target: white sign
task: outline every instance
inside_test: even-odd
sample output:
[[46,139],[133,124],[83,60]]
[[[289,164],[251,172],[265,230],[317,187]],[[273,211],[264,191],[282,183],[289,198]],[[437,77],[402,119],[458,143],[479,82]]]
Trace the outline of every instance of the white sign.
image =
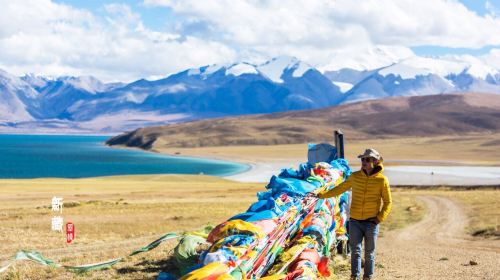
[[63,217],[58,216],[54,216],[52,219],[51,227],[52,231],[57,231],[62,232],[63,228]]
[[52,199],[52,211],[60,211],[58,212],[62,213],[63,204],[62,202],[63,198],[62,197],[58,197],[60,198],[54,196]]

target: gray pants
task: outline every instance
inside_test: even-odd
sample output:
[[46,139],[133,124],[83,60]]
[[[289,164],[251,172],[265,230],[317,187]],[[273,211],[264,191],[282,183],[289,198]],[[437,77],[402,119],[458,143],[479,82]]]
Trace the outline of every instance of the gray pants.
[[351,219],[349,222],[349,244],[351,251],[351,276],[359,277],[361,270],[361,261],[362,241],[365,240],[365,254],[364,277],[372,277],[374,273],[375,263],[375,255],[376,241],[379,230],[379,225],[377,225],[373,222],[366,220],[362,221]]

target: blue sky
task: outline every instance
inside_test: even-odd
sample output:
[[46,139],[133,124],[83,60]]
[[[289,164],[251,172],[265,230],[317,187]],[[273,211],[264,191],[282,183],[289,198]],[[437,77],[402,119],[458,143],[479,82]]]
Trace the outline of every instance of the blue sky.
[[68,0],[60,1],[55,1],[55,2],[69,5],[77,8],[86,9],[90,10],[96,14],[101,15],[105,14],[104,6],[108,4],[121,3],[125,4],[129,6],[136,12],[140,14],[143,21],[149,28],[159,31],[165,29],[168,24],[175,20],[175,16],[169,8],[160,6],[154,7],[147,7],[140,1],[134,1],[130,0],[122,1],[119,0],[115,1],[111,1],[103,0],[105,1],[95,0]]
[[356,0],[271,0],[263,1],[241,0],[144,0],[140,1],[122,0],[107,1],[87,0],[0,0],[0,68],[17,75],[29,72],[44,75],[93,75],[108,81],[128,81],[140,78],[157,78],[189,68],[216,63],[227,63],[245,61],[258,64],[278,55],[294,56],[321,70],[333,70],[345,67],[360,69],[379,67],[415,55],[427,56],[472,55],[486,61],[500,62],[500,0]]
[[495,5],[498,9],[498,3],[499,5],[500,1],[496,0],[484,1],[486,0],[460,0],[460,2],[464,4],[467,8],[473,11],[474,11],[480,15],[484,15],[488,13],[489,12],[487,8],[487,2],[490,2],[494,7]]

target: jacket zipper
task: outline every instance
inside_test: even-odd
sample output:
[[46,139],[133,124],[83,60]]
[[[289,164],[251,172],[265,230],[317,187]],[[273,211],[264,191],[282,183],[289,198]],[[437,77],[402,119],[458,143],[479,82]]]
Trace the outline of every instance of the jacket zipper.
[[362,219],[366,218],[364,216],[364,215],[365,199],[367,190],[367,186],[369,177],[365,175],[366,177],[364,189],[363,199],[362,210]]

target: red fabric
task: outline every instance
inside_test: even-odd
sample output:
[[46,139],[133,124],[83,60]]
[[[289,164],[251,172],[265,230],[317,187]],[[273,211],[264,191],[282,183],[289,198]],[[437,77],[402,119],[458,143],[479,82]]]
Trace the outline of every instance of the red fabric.
[[215,242],[218,235],[220,235],[221,228],[225,226],[225,222],[218,225],[214,228],[212,230],[209,234],[207,238],[207,241],[211,243],[213,243]]
[[292,280],[298,277],[303,273],[303,269],[299,269],[295,270],[287,274],[286,278],[283,279],[285,280]]
[[317,250],[313,249],[305,249],[298,257],[299,260],[307,260],[313,262],[314,264],[318,264],[320,261],[320,257]]
[[307,260],[298,260],[289,266],[289,271],[295,271],[301,269],[301,267],[307,267],[309,263],[309,261]]
[[261,220],[253,222],[252,223],[262,229],[265,234],[268,235],[273,232],[276,229],[277,225],[276,221],[272,219],[264,219],[266,220]]
[[328,263],[329,259],[326,257],[322,257],[320,261],[317,266],[318,270],[321,275],[325,277],[329,277],[331,274],[331,273],[328,268]]

